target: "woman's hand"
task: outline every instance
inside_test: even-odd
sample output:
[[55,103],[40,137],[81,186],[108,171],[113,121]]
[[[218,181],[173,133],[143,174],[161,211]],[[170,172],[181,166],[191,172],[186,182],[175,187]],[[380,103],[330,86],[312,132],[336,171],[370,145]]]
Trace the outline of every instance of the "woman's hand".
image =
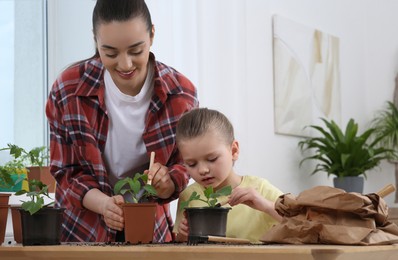
[[106,225],[111,228],[119,231],[123,231],[124,225],[123,211],[120,205],[125,202],[121,195],[115,195],[117,196],[109,197],[103,201],[101,213],[103,215]]
[[175,191],[175,187],[174,183],[171,178],[168,171],[168,168],[164,166],[159,163],[154,163],[152,167],[150,169],[145,171],[144,173],[148,174],[148,180],[152,180],[151,181],[152,186],[156,189],[157,193],[157,197],[164,199],[168,199],[174,192]]
[[83,206],[88,209],[98,214],[103,215],[106,225],[111,228],[120,231],[124,229],[124,224],[123,211],[120,206],[124,202],[124,198],[120,195],[115,195],[117,196],[110,197],[102,192],[98,189],[94,188],[94,189],[89,190],[86,194],[83,199]]

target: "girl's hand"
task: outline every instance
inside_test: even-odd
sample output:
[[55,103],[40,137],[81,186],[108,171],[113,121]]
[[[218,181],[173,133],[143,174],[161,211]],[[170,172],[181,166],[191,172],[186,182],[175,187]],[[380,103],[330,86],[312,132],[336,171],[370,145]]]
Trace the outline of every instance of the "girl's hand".
[[261,211],[265,211],[267,206],[264,201],[265,199],[253,188],[244,188],[236,187],[232,192],[230,196],[229,197],[229,203],[232,207],[233,206],[240,204],[244,204],[248,206]]
[[124,201],[123,197],[120,195],[115,195],[117,196],[109,197],[103,201],[101,214],[103,215],[104,219],[105,222],[108,227],[119,231],[122,231],[124,227],[124,223],[123,212],[120,205],[125,202]]
[[184,216],[181,220],[181,221],[178,228],[178,232],[176,240],[179,242],[183,242],[187,241],[187,238],[189,233],[188,222],[186,218]]
[[152,186],[156,189],[157,193],[157,197],[164,199],[168,199],[174,192],[175,190],[175,186],[168,172],[168,168],[164,166],[159,163],[154,163],[152,167],[148,170],[147,169],[144,173],[148,174],[148,180],[151,180],[152,184]]
[[244,188],[236,187],[232,192],[230,196],[229,203],[232,207],[238,204],[244,204],[250,207],[268,214],[276,220],[280,222],[282,218],[276,211],[274,208],[274,202],[270,201],[265,198],[253,188]]

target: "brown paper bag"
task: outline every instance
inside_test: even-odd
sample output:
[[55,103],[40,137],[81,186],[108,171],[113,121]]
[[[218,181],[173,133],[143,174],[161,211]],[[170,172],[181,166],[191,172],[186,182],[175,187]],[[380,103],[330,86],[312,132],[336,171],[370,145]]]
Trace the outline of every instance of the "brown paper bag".
[[275,209],[283,218],[282,222],[274,226],[262,237],[261,241],[268,243],[309,244],[328,244],[351,245],[374,245],[398,243],[398,226],[388,221],[388,208],[384,200],[378,195],[373,193],[365,195],[357,193],[348,193],[343,190],[326,186],[318,186],[302,192],[296,197],[291,194],[285,194],[280,196],[275,204]]

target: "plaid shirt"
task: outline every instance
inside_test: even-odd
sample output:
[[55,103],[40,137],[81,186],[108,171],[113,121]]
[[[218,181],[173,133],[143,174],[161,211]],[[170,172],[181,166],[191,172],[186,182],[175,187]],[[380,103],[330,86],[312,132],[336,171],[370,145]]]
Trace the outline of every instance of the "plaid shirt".
[[[90,189],[97,188],[107,195],[112,196],[113,192],[105,166],[103,158],[103,154],[106,142],[109,122],[104,99],[104,74],[105,68],[99,59],[89,59],[66,69],[58,78],[52,88],[46,106],[46,113],[50,127],[51,172],[57,181],[57,187],[55,196],[56,206],[66,208],[62,230],[61,241],[78,242],[106,242],[115,240],[116,231],[107,227],[102,216],[87,209],[82,205],[83,198]],[[173,225],[168,202],[177,198],[179,194],[186,186],[188,182],[188,177],[175,144],[175,129],[178,119],[187,111],[198,106],[196,89],[188,79],[171,67],[156,61],[154,71],[154,93],[147,112],[143,139],[147,149],[148,157],[151,151],[156,151],[156,161],[168,167],[170,176],[176,187],[175,193],[167,200],[158,200],[157,211],[153,242],[168,242],[172,240],[172,229]],[[150,59],[156,60],[151,52]]]

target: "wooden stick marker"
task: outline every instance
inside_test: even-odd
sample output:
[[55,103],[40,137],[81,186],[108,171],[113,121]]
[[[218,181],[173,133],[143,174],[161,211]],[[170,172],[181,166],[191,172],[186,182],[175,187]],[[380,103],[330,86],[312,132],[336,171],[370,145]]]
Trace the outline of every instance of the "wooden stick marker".
[[[150,158],[149,169],[151,169],[154,163],[155,156],[155,152],[152,151],[150,155]],[[149,178],[147,184],[152,185],[152,180],[150,179]]]
[[392,193],[396,190],[395,186],[391,184],[389,184],[383,188],[379,191],[377,193],[379,196],[383,198]]

